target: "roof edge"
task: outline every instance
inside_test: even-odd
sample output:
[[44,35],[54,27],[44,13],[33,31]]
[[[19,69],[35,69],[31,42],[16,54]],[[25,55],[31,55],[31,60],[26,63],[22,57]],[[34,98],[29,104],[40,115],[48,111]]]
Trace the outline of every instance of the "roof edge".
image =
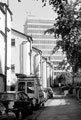
[[26,37],[27,37],[27,38],[29,42],[33,41],[31,36],[29,36],[19,31],[12,28],[11,29],[12,31],[17,32],[17,33],[22,35]]

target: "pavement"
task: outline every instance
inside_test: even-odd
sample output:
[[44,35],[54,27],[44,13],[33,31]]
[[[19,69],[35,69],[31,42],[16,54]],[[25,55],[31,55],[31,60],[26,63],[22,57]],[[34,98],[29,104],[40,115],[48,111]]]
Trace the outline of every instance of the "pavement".
[[55,88],[54,91],[54,95],[53,99],[49,99],[45,104],[45,107],[43,107],[38,110],[33,112],[33,114],[25,118],[25,120],[81,120],[81,103],[79,103],[73,95],[66,95],[62,92],[61,92],[60,88]]

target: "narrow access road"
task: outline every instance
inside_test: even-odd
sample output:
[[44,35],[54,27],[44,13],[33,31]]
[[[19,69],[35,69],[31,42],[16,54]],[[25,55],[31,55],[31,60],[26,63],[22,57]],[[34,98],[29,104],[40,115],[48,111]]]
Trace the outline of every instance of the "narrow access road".
[[67,97],[62,95],[56,95],[53,99],[49,99],[45,104],[45,106],[46,107],[42,108],[33,114],[29,119],[24,119],[27,120],[81,120],[81,104],[79,104],[79,103],[76,99],[76,98]]

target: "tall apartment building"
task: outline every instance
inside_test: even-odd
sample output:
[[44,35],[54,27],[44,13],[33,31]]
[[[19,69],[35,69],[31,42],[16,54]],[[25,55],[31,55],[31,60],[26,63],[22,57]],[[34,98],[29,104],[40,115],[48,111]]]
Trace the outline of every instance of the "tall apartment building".
[[50,60],[53,64],[55,72],[54,71],[55,76],[61,72],[62,70],[57,68],[56,66],[63,58],[63,56],[61,50],[60,50],[54,54],[53,55],[51,54],[53,49],[55,46],[56,44],[56,40],[58,40],[54,38],[54,34],[44,34],[44,32],[48,29],[53,27],[54,21],[55,20],[40,19],[33,16],[32,15],[28,15],[24,25],[24,33],[28,35],[32,36],[33,40],[33,47],[34,47],[42,51],[42,56],[46,58],[48,59],[46,60]]

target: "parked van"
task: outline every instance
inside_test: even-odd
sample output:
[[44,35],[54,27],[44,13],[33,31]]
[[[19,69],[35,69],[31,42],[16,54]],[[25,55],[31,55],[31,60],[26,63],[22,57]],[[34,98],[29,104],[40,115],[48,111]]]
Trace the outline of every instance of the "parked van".
[[41,90],[41,86],[39,82],[39,79],[35,76],[24,76],[19,74],[18,76],[17,74],[18,82],[16,90],[19,91],[23,91],[28,94],[29,97],[33,99],[33,105],[36,106],[44,105],[45,100],[44,99],[44,95],[42,91]]

